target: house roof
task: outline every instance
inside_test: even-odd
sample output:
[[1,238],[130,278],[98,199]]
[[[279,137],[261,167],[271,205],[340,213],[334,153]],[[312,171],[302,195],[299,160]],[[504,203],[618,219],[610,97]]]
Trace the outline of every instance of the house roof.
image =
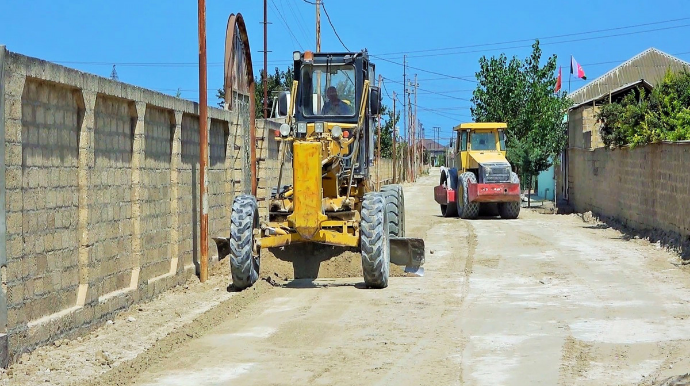
[[433,140],[427,139],[423,139],[422,144],[423,148],[428,151],[445,151],[446,147],[440,144]]
[[668,69],[675,72],[685,69],[690,70],[690,63],[684,61],[652,47],[640,53],[621,64],[579,89],[569,95],[575,105],[581,105],[586,102],[595,100],[603,95],[607,95],[626,86],[642,80],[653,87],[662,80]]
[[591,104],[595,102],[609,98],[609,96],[614,97],[619,94],[626,92],[631,89],[639,87],[643,87],[647,90],[651,90],[653,87],[649,82],[644,79],[641,79],[622,86],[616,89],[610,91],[606,93],[582,102],[571,107],[571,109],[576,109],[582,106]]

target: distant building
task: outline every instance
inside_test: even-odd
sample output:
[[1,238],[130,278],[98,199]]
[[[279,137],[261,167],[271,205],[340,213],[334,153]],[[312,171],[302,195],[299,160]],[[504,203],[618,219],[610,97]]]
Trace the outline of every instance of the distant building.
[[[569,109],[567,116],[568,124],[568,142],[567,149],[595,149],[604,146],[603,142],[599,133],[599,124],[595,118],[601,105],[621,100],[627,94],[643,88],[648,91],[652,90],[663,78],[668,70],[676,72],[686,69],[690,70],[690,64],[680,59],[654,48],[649,48],[607,72],[569,95],[575,104]],[[555,171],[559,199],[568,199],[568,187],[570,182],[568,178],[568,150],[561,156],[561,165]]]
[[449,148],[439,144],[435,140],[425,139],[422,141],[422,145],[424,153],[428,155],[429,164],[433,166],[445,166],[441,163],[445,163],[446,155]]

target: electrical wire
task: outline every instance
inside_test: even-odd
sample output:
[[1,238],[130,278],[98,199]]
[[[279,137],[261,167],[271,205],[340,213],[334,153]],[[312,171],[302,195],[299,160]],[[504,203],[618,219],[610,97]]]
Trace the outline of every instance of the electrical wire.
[[690,20],[690,16],[682,18],[672,19],[654,22],[644,23],[626,26],[579,32],[536,38],[523,39],[499,42],[477,44],[461,46],[439,48],[418,50],[404,51],[378,54],[381,56],[386,56],[407,54],[414,53],[444,51],[458,49],[474,48],[517,43],[532,41],[536,39],[544,40],[591,34],[596,33],[627,29],[676,22],[681,21]]
[[276,5],[274,0],[270,0],[287,29],[290,34],[302,51],[304,49],[303,48],[299,41],[294,34],[292,30],[282,14]]
[[346,51],[350,51],[346,46],[340,37],[335,28],[327,11],[325,5],[325,4],[322,0],[321,5],[327,17],[327,19],[332,28],[334,33]]
[[[297,12],[295,12],[295,10],[291,1],[287,0],[286,3],[287,3],[287,7],[294,20],[295,20],[299,29],[306,41],[309,41],[309,37],[307,32],[306,31],[305,23],[303,18],[298,18],[297,15],[298,13],[301,17],[301,13]],[[280,4],[282,8],[283,6],[283,0],[280,0]]]

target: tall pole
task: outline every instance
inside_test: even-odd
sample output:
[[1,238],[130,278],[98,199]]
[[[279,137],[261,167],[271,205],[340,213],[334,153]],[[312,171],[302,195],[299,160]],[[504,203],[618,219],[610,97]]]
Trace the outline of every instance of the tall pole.
[[396,120],[396,95],[393,91],[393,115],[392,150],[393,168],[392,172],[393,174],[393,178],[392,183],[395,184],[396,182],[396,168],[397,158],[396,135],[397,137],[396,130],[397,123]]
[[[416,131],[417,125],[417,85],[418,87],[417,80],[417,74],[415,74],[414,89],[414,99],[415,103],[413,127],[413,138],[415,138]],[[415,160],[414,170],[413,181],[416,181],[417,165],[418,150],[416,148],[412,151],[414,151],[414,162]]]
[[267,100],[268,96],[267,81],[267,23],[267,0],[264,0],[264,18],[263,22],[264,28],[264,35],[263,68],[263,115],[264,119],[268,118],[268,105]]
[[[377,183],[377,191],[381,190],[380,189],[381,183],[380,169],[381,149],[381,117],[380,112],[377,121],[377,150],[376,161]],[[381,90],[382,77],[379,73],[378,82],[378,89]]]
[[321,45],[320,32],[320,0],[316,0],[315,2],[316,6],[316,53],[320,52]]
[[[404,55],[403,68],[403,105],[404,109],[403,118],[404,122],[403,123],[403,130],[405,135],[405,139],[409,142],[409,139],[407,123],[407,113],[408,113],[406,101],[407,90],[406,75],[406,55]],[[409,180],[407,173],[403,172],[403,177],[406,181]],[[402,169],[406,170],[404,152],[403,153],[403,160],[402,165],[405,167]],[[406,149],[409,154],[409,147]]]
[[200,256],[200,280],[203,284],[208,278],[208,203],[206,177],[207,155],[208,142],[207,133],[207,127],[208,123],[207,114],[207,66],[206,43],[206,17],[205,0],[198,0],[198,23],[199,45],[199,122],[200,154],[200,209],[201,213],[200,218],[200,247],[201,251]]
[[407,92],[407,111],[409,124],[408,124],[406,136],[407,138],[407,167],[408,181],[413,181],[413,162],[412,158],[413,154],[413,147],[412,124],[412,118],[411,114],[412,110],[410,107],[411,102],[410,101],[410,91],[408,87]]

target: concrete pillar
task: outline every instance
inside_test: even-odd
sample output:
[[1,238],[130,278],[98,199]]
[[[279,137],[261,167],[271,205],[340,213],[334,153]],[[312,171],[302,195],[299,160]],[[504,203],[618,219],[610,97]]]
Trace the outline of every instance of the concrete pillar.
[[134,128],[133,133],[132,176],[132,219],[133,223],[132,242],[132,275],[129,288],[134,289],[138,288],[139,282],[139,275],[141,268],[141,262],[144,250],[142,234],[142,170],[145,159],[145,115],[147,106],[145,102],[135,102],[131,107],[131,111],[133,116],[132,120]]
[[172,256],[170,273],[178,273],[183,271],[183,264],[179,264],[180,246],[181,241],[180,232],[179,209],[180,199],[179,185],[180,183],[180,167],[182,162],[181,158],[182,150],[182,123],[183,113],[180,111],[175,111],[171,114],[172,132],[171,171],[171,191],[170,196],[171,204],[170,208],[171,216],[171,256]]
[[79,248],[79,286],[76,305],[83,306],[87,303],[97,299],[98,294],[94,293],[92,297],[87,300],[87,293],[89,286],[90,275],[89,270],[93,242],[89,227],[89,212],[93,202],[93,196],[89,194],[95,161],[94,148],[95,108],[97,93],[92,91],[75,91],[77,103],[79,107],[79,123],[80,128],[79,139],[79,159],[78,174],[79,193],[78,226]]

